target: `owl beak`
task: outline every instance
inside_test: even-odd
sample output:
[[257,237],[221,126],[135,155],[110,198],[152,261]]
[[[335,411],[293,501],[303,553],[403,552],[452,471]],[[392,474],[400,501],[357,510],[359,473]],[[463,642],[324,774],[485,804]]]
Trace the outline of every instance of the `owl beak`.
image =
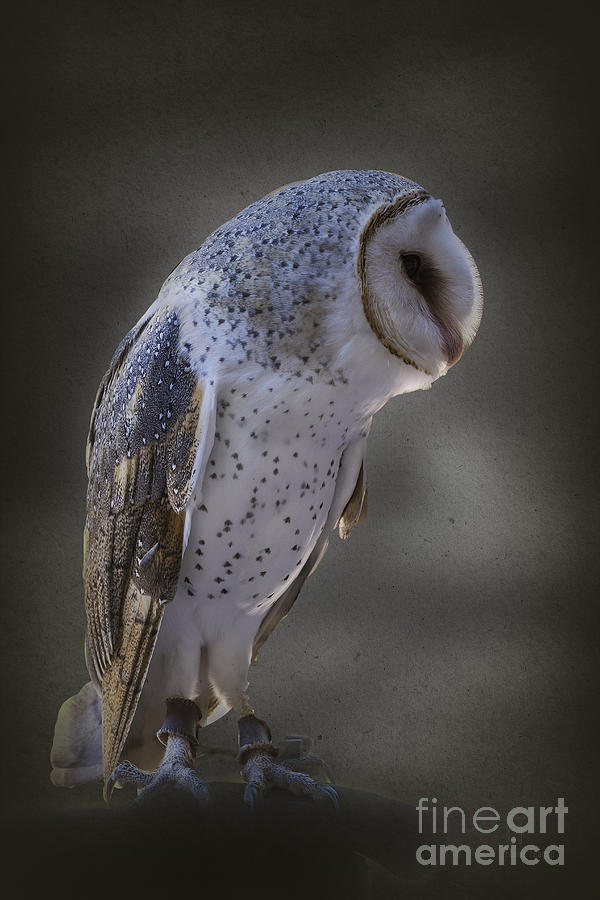
[[459,320],[452,314],[438,315],[436,319],[442,337],[442,350],[448,369],[456,364],[473,341],[478,328],[481,317],[482,300],[480,287],[475,292],[475,298],[470,313],[465,319]]
[[438,326],[440,329],[442,337],[442,348],[445,362],[448,368],[452,367],[455,363],[459,361],[466,348],[463,336],[457,324],[438,319]]

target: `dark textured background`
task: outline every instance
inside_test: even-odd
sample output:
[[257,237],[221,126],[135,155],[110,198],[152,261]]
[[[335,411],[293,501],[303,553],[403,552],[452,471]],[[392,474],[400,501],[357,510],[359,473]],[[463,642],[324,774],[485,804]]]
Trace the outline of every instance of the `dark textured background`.
[[[368,451],[369,517],[346,545],[334,540],[326,559],[251,671],[251,697],[278,737],[291,730],[312,735],[340,783],[384,792],[413,805],[421,795],[465,807],[568,803],[567,856],[574,883],[591,840],[597,747],[594,738],[597,674],[596,414],[595,362],[598,325],[594,232],[598,196],[591,170],[595,138],[589,123],[598,97],[594,24],[577,3],[555,12],[547,4],[397,3],[22,3],[4,20],[5,188],[3,363],[4,538],[2,651],[4,798],[8,807],[66,803],[48,781],[48,757],[58,705],[84,683],[81,555],[85,492],[84,445],[92,400],[116,344],[154,298],[169,271],[211,231],[244,206],[282,184],[336,168],[382,168],[412,177],[445,202],[450,218],[480,266],[486,303],[480,334],[462,362],[434,390],[395,399],[376,417]],[[236,723],[228,717],[205,732],[208,744],[234,743]],[[489,868],[472,897],[509,877]]]

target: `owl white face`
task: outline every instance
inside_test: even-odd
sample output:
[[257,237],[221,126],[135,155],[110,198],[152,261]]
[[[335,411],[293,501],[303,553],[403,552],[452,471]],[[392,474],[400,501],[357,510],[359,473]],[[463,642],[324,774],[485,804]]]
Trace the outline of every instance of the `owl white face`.
[[369,323],[382,343],[394,354],[415,367],[437,377],[455,363],[473,340],[481,319],[483,299],[479,275],[471,255],[453,231],[441,201],[426,197],[407,207],[400,204],[394,214],[378,224],[376,220],[363,231],[364,245],[362,280],[364,310]]

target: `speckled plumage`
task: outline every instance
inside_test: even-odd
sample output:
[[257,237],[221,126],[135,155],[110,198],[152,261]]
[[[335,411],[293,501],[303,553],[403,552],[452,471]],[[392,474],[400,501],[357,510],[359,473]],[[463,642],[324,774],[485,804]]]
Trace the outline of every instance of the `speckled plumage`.
[[[385,303],[372,305],[366,286],[365,234],[413,205],[426,204],[430,196],[411,181],[384,172],[334,172],[286,187],[256,202],[209,236],[200,249],[186,257],[166,281],[155,303],[123,342],[100,389],[90,431],[88,515],[84,565],[90,674],[101,692],[104,714],[104,776],[108,775],[127,743],[127,757],[143,766],[156,763],[161,748],[155,738],[166,696],[188,697],[198,702],[205,725],[233,707],[243,716],[251,710],[245,694],[249,661],[289,609],[305,580],[325,552],[329,533],[337,524],[343,538],[366,511],[365,444],[373,414],[393,395],[428,385],[449,367],[443,356],[444,335],[458,327],[445,311],[431,314],[427,325],[443,350],[433,355],[395,336],[397,329]],[[442,217],[441,207],[430,206],[421,215]]]

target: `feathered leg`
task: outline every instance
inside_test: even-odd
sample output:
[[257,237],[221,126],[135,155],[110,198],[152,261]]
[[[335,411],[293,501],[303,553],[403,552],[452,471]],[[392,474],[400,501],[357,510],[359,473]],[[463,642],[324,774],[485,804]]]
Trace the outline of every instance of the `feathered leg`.
[[200,801],[205,802],[210,796],[209,789],[196,773],[194,767],[194,760],[197,743],[198,724],[201,716],[200,711],[192,700],[181,698],[170,698],[166,700],[167,712],[165,721],[156,735],[166,748],[163,759],[155,772],[146,772],[125,761],[116,766],[106,783],[104,796],[109,799],[116,784],[123,786],[129,784],[137,786],[139,790],[136,802],[141,802],[166,785],[174,785],[189,792]]
[[[284,759],[280,762],[274,761],[280,752],[271,742],[271,734],[268,725],[251,714],[240,717],[238,722],[240,751],[238,756],[243,776],[247,783],[244,795],[244,802],[252,808],[255,804],[257,798],[273,787],[285,789],[297,795],[307,796],[313,799],[325,798],[331,801],[337,810],[340,801],[333,786],[318,783],[306,774],[293,770],[299,759]],[[309,759],[314,759],[306,754]]]

